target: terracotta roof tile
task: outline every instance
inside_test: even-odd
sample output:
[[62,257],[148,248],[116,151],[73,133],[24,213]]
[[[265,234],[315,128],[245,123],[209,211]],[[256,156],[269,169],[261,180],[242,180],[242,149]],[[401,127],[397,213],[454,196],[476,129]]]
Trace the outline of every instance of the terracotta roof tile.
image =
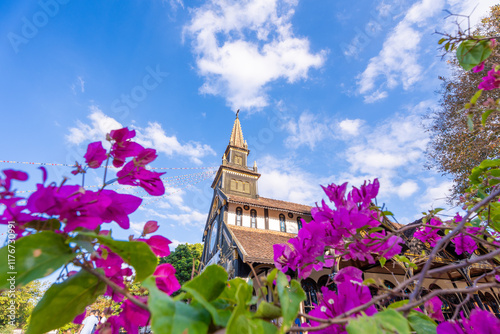
[[260,197],[256,199],[239,196],[231,194],[226,194],[229,202],[247,204],[252,205],[269,208],[273,208],[304,214],[310,215],[311,206],[289,202],[273,199],[268,198]]
[[243,262],[247,263],[251,262],[273,264],[273,244],[287,243],[290,238],[296,237],[296,234],[287,233],[253,228],[232,225],[226,224],[243,256]]

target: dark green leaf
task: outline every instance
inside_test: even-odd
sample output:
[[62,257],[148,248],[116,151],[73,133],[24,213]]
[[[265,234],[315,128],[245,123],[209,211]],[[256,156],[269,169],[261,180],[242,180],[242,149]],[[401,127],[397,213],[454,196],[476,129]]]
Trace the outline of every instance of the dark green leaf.
[[[8,278],[15,276],[15,286],[24,285],[36,279],[44,277],[49,275],[75,257],[71,249],[65,242],[64,236],[50,231],[45,231],[23,237],[8,245],[0,249],[0,285],[0,289],[5,289],[9,286]],[[13,272],[18,274],[9,274]]]
[[[228,275],[225,270],[221,266],[215,265],[210,265],[199,275],[192,280],[185,283],[182,287],[183,290],[189,293],[192,291],[197,291],[205,300],[209,302],[219,297],[219,296],[226,287],[227,283]],[[188,293],[187,298],[190,298]]]
[[489,41],[480,41],[468,40],[461,43],[457,49],[456,55],[460,65],[467,71],[478,65],[485,60],[491,55],[492,51],[489,45]]
[[155,334],[176,334],[187,333],[192,334],[203,333],[207,333],[210,322],[210,315],[208,311],[201,307],[197,307],[180,301],[175,301],[169,296],[157,288],[154,277],[150,277],[143,281],[143,285],[149,290],[148,306],[151,312],[151,323],[152,329]]
[[281,315],[281,309],[271,303],[264,301],[262,301],[259,305],[257,310],[254,316],[258,318],[268,319],[269,320],[279,318]]
[[414,331],[418,334],[436,334],[436,329],[437,325],[434,320],[433,320],[426,315],[420,312],[415,311],[411,311],[408,316],[408,320],[410,325]]
[[301,302],[305,300],[306,296],[299,282],[295,280],[293,280],[289,283],[286,275],[281,272],[278,272],[276,288],[277,290],[282,310],[283,321],[282,326],[282,332],[285,332],[289,330],[293,324],[296,317],[299,311]]
[[46,292],[33,311],[28,329],[26,334],[37,334],[45,333],[51,330],[59,328],[72,321],[74,317],[82,313],[88,305],[92,304],[97,298],[97,297],[105,292],[106,284],[93,275],[83,270],[78,273],[70,277],[60,284],[53,284]]
[[220,294],[219,298],[222,299],[226,300],[228,303],[233,304],[237,304],[238,300],[237,302],[236,294],[240,285],[250,285],[246,281],[241,278],[235,278],[227,282],[227,288]]

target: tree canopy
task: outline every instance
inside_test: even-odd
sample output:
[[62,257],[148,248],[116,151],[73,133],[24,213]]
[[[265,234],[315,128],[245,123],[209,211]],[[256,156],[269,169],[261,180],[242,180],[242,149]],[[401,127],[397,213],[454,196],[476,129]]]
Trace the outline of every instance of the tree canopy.
[[161,258],[160,263],[170,263],[176,270],[176,276],[178,280],[181,285],[191,279],[192,272],[193,268],[193,258],[195,261],[195,269],[198,268],[203,250],[203,244],[199,243],[193,244],[186,244],[179,244],[176,249],[167,257]]
[[[428,116],[430,120],[427,127],[431,139],[427,151],[428,161],[427,166],[453,178],[454,184],[452,191],[452,200],[458,200],[468,187],[469,183],[468,176],[473,167],[486,159],[498,158],[500,154],[500,115],[496,113],[491,114],[485,126],[481,126],[482,114],[485,109],[481,104],[489,98],[496,99],[498,93],[493,90],[483,92],[477,104],[481,107],[465,111],[464,107],[477,90],[484,74],[463,70],[458,63],[457,58],[448,61],[451,68],[451,75],[447,78],[440,78],[443,82],[439,92],[442,96],[439,108],[430,112]],[[483,20],[474,35],[498,35],[500,31],[500,4],[491,8],[490,15]],[[500,58],[499,54],[494,54],[485,62],[485,69],[491,69],[494,64],[500,64]],[[474,126],[472,131],[469,130],[468,121],[469,113]]]

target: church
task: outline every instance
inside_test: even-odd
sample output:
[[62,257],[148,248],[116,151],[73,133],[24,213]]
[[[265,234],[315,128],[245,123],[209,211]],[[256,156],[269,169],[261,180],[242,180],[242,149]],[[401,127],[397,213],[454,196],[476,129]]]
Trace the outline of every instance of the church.
[[[261,197],[258,190],[258,181],[260,177],[256,163],[250,168],[248,164],[249,148],[244,138],[240,121],[237,112],[231,133],[229,143],[223,155],[221,164],[211,186],[214,192],[203,235],[204,248],[202,254],[200,270],[211,264],[219,264],[225,268],[231,278],[238,277],[253,279],[257,276],[265,276],[274,268],[273,245],[286,243],[289,239],[294,238],[301,227],[312,219],[308,205]],[[352,266],[362,269],[365,279],[372,278],[381,283],[388,289],[393,288],[408,277],[408,273],[418,273],[425,263],[432,249],[428,243],[423,243],[412,236],[417,228],[405,230],[401,235],[405,243],[402,253],[418,268],[408,268],[404,263],[394,259],[388,259],[383,268],[379,263],[371,264],[357,260],[337,261],[336,267],[313,273],[306,279],[300,282],[308,297],[303,306],[303,311],[308,312],[321,297],[321,288],[331,282],[330,278],[343,267]],[[436,289],[450,289],[465,288],[473,284],[473,280],[494,267],[488,263],[477,263],[465,268],[437,276],[426,277],[424,284],[426,292]],[[489,310],[500,318],[500,292],[492,290],[475,294],[464,306],[464,313],[469,314],[472,309],[479,308]],[[452,316],[456,306],[464,301],[465,295],[453,293],[442,297],[444,314],[447,319]],[[459,256],[452,248],[442,251],[432,264],[432,268],[467,259],[463,255]],[[395,231],[403,226],[385,219],[382,226],[389,231]],[[484,249],[478,249],[472,257],[488,251]],[[328,288],[335,289],[334,284],[328,284]],[[485,277],[478,282],[487,282]]]

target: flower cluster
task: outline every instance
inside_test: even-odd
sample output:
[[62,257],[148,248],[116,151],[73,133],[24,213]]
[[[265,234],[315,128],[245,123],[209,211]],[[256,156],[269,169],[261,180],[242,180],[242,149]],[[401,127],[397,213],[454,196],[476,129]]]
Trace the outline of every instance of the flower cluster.
[[[495,69],[498,66],[493,66],[493,67],[488,73],[486,77],[482,78],[483,81],[479,84],[478,88],[480,89],[487,90],[492,90],[500,87],[500,70]],[[483,67],[484,69],[484,64]]]
[[449,321],[440,323],[437,327],[437,334],[475,334],[479,333],[486,334],[490,333],[492,334],[500,332],[500,319],[496,318],[495,315],[490,312],[483,310],[474,309],[471,314],[469,319],[465,319],[462,313],[462,317],[461,321]]
[[[9,169],[3,171],[4,177],[0,176],[0,202],[5,208],[0,215],[0,223],[5,224],[13,221],[18,238],[48,229],[70,240],[77,237],[79,232],[89,236],[89,230],[98,232],[91,243],[92,248],[84,247],[87,251],[80,259],[72,262],[78,266],[85,266],[89,272],[99,269],[110,282],[104,295],[121,304],[121,312],[117,315],[109,317],[104,325],[97,330],[103,333],[119,333],[121,326],[129,333],[138,333],[138,327],[148,325],[150,312],[138,306],[137,300],[147,306],[147,297],[136,297],[136,303],[123,296],[126,283],[134,274],[133,268],[110,246],[104,245],[100,238],[110,238],[111,231],[102,229],[102,224],[115,222],[122,228],[127,230],[130,226],[129,215],[136,211],[142,203],[141,198],[128,194],[122,194],[104,188],[115,181],[122,184],[142,187],[150,195],[159,196],[164,194],[165,190],[160,174],[145,168],[157,158],[156,150],[143,147],[131,140],[135,137],[135,131],[125,128],[111,131],[106,138],[112,143],[109,153],[104,149],[101,142],[89,143],[85,157],[85,165],[76,164],[73,174],[85,174],[88,168],[97,169],[106,161],[106,169],[111,158],[114,167],[121,168],[116,174],[116,179],[106,182],[107,169],[102,188],[96,191],[86,190],[83,186],[75,185],[47,183],[47,170],[41,166],[43,174],[42,181],[28,198],[17,197],[12,185],[13,181],[25,181],[29,178],[26,173]],[[160,235],[146,236],[157,231],[159,227],[157,222],[151,220],[145,224],[141,237],[135,239],[131,238],[131,242],[145,242],[155,256],[164,257],[170,254],[168,239]],[[158,289],[170,295],[179,289],[180,285],[175,276],[175,268],[170,264],[161,264],[151,271]],[[85,251],[68,243],[75,253]],[[75,318],[75,323],[82,322],[84,313]],[[68,273],[68,278],[77,272]]]
[[[347,267],[340,270],[335,277],[334,281],[337,285],[337,292],[332,291],[325,287],[322,288],[323,300],[308,314],[312,316],[323,319],[330,319],[342,314],[356,307],[364,304],[370,301],[372,297],[368,286],[362,285],[362,271],[354,267]],[[334,324],[318,332],[319,333],[345,333],[345,324]],[[373,304],[363,311],[366,315],[370,316],[378,312]],[[316,327],[322,323],[312,320],[311,325]],[[357,313],[351,314],[351,317],[356,317],[362,313]]]
[[[320,270],[324,267],[331,267],[334,263],[335,256],[342,255],[345,260],[354,259],[375,263],[374,253],[384,257],[389,258],[401,252],[403,240],[399,237],[394,235],[387,235],[381,227],[381,217],[379,213],[372,205],[372,201],[378,193],[379,183],[376,178],[373,183],[364,184],[359,188],[353,188],[346,196],[347,183],[338,186],[333,184],[323,188],[330,201],[335,204],[335,209],[330,208],[324,200],[320,206],[311,209],[312,221],[308,223],[303,222],[303,227],[298,233],[297,237],[289,240],[287,244],[274,245],[274,259],[276,267],[284,272],[289,269],[298,270],[299,276],[303,278],[308,276],[312,270]],[[360,233],[364,233],[367,229],[367,236],[361,237]]]
[[[440,239],[442,239],[442,235],[441,228],[447,228],[449,224],[451,227],[462,221],[462,217],[457,213],[453,220],[446,223],[444,223],[439,219],[435,217],[431,218],[429,222],[415,232],[414,237],[425,243],[428,242],[431,247],[435,247]],[[478,247],[477,243],[472,236],[478,236],[483,232],[483,228],[479,227],[465,226],[462,233],[458,233],[454,238],[450,239],[455,246],[455,251],[458,256],[464,253],[472,254]]]

